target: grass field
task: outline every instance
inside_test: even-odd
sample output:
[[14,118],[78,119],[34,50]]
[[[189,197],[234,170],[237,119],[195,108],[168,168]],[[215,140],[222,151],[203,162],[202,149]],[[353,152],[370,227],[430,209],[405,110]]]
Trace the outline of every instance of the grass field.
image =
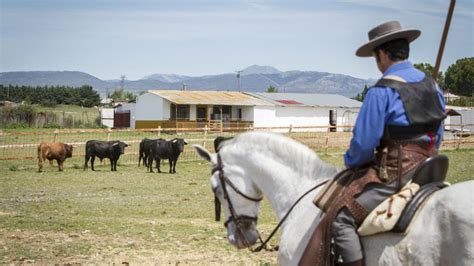
[[[0,188],[0,264],[33,262],[41,264],[70,263],[102,264],[107,263],[173,264],[182,263],[201,264],[246,263],[277,263],[277,252],[263,252],[255,254],[245,250],[237,251],[226,241],[226,231],[222,224],[213,220],[213,196],[209,186],[210,166],[202,161],[178,162],[176,175],[167,174],[147,173],[144,168],[133,165],[120,165],[117,172],[110,172],[108,165],[97,166],[97,172],[77,170],[67,160],[65,172],[59,173],[56,168],[46,167],[46,172],[38,174],[36,166],[12,168],[1,167]],[[449,156],[451,164],[447,181],[458,182],[474,178],[474,149],[444,151]],[[264,199],[258,225],[263,236],[267,236],[276,222],[268,203]],[[342,166],[341,154],[321,156],[324,160]],[[169,169],[166,162],[163,169]]]

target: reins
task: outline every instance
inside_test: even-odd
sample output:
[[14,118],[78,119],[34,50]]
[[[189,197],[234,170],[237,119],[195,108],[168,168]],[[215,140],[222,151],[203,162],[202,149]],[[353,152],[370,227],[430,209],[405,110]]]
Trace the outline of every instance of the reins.
[[[261,243],[257,248],[251,249],[241,229],[241,220],[245,219],[246,220],[257,221],[257,217],[252,217],[244,215],[237,215],[229,196],[227,191],[226,184],[230,186],[233,190],[241,196],[248,200],[256,202],[260,202],[264,197],[256,198],[250,197],[246,195],[235,186],[224,174],[221,157],[217,152],[217,167],[212,170],[212,173],[219,170],[219,179],[223,188],[224,198],[227,202],[229,206],[230,214],[231,214],[228,220],[224,224],[227,228],[227,224],[232,220],[236,226],[237,231],[241,237],[241,239],[246,247],[253,252],[259,252],[263,249],[268,251],[272,251],[277,250],[278,247],[271,249],[266,248],[267,244],[275,234],[288,217],[296,205],[308,194],[326,183],[329,179],[323,181],[310,189],[300,196],[292,205],[277,225],[266,239],[267,240],[263,241],[258,230],[256,230],[259,239]],[[219,214],[220,212],[220,205],[217,197],[215,197],[216,217],[216,222],[218,217],[217,206],[219,205]]]
[[259,252],[266,247],[267,244],[278,230],[286,219],[287,219],[289,215],[297,204],[308,194],[323,185],[329,181],[329,179],[323,181],[310,189],[303,194],[296,200],[283,217],[277,225],[270,234],[265,241],[259,240],[262,242],[261,245],[254,249],[253,250],[251,249],[252,252]]

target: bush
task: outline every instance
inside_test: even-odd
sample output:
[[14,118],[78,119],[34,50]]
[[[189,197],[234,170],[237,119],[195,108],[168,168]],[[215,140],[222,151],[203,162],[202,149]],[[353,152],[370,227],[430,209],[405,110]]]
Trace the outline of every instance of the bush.
[[11,165],[9,168],[9,170],[14,172],[18,170],[18,169],[16,165]]
[[57,129],[61,129],[62,128],[61,125],[54,123],[47,123],[43,125],[43,128]]
[[26,123],[23,122],[19,123],[13,123],[6,126],[6,128],[13,129],[25,129],[31,127]]
[[7,126],[15,124],[20,124],[22,128],[24,124],[30,126],[34,124],[36,115],[36,110],[32,106],[28,105],[20,105],[15,107],[5,107],[0,109],[0,120],[2,124]]

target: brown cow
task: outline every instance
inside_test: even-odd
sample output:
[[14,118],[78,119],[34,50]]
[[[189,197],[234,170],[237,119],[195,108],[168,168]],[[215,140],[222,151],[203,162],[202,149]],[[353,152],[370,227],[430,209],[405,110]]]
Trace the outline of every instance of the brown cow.
[[59,171],[63,171],[63,163],[67,157],[68,158],[72,157],[73,146],[66,144],[58,142],[57,143],[53,143],[41,142],[38,148],[38,158],[39,172],[42,172],[45,159],[49,159],[50,165],[52,165],[52,160],[56,160],[59,167]]

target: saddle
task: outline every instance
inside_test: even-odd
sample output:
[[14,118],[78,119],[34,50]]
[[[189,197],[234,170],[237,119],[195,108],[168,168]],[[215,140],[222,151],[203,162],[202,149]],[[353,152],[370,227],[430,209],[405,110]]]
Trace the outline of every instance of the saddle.
[[[370,167],[366,169],[346,170],[334,178],[344,180],[338,183],[337,181],[329,182],[326,188],[315,199],[314,203],[322,208],[326,213],[314,232],[309,243],[305,250],[301,259],[299,265],[331,265],[332,261],[330,249],[332,223],[341,209],[345,207],[351,212],[358,226],[360,226],[369,213],[364,207],[359,205],[355,198],[363,189],[368,183],[382,183],[379,177],[379,170],[375,167]],[[417,210],[430,195],[440,189],[446,186],[443,182],[446,176],[449,163],[448,157],[442,155],[434,155],[424,159],[419,159],[416,163],[417,167],[404,174],[409,176],[414,184],[417,184],[420,188],[413,198],[403,211],[401,217],[393,227],[394,232],[405,232]],[[337,195],[328,195],[336,192]],[[413,159],[413,153],[409,157]],[[395,180],[391,177],[389,181]]]

